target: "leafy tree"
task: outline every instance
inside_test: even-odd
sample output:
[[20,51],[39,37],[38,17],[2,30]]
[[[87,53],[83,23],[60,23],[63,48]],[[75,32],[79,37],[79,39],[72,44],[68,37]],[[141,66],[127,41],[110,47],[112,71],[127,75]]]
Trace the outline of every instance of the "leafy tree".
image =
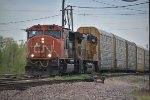
[[9,67],[14,65],[15,55],[16,57],[17,52],[17,48],[18,46],[16,42],[13,42],[15,41],[11,38],[5,38],[4,41],[4,45],[2,57],[3,57],[3,62],[4,66]]
[[26,61],[26,45],[23,43],[20,45],[11,38],[0,38],[0,72],[7,73],[13,73],[20,74],[24,73],[24,68]]

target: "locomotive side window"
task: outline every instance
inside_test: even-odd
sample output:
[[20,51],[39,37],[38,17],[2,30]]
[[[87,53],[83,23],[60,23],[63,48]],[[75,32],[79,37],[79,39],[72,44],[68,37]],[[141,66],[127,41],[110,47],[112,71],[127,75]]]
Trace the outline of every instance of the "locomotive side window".
[[42,31],[37,30],[35,31],[29,31],[28,33],[28,37],[31,37],[35,35],[42,35]]
[[46,35],[49,35],[57,38],[61,38],[61,32],[58,30],[47,30],[43,33]]

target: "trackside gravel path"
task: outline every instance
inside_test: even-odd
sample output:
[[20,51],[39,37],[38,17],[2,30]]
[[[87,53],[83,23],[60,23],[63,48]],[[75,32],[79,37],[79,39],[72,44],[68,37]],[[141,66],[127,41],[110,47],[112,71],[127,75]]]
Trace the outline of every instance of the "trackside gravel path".
[[148,76],[123,76],[121,77],[114,77],[106,79],[104,85],[103,83],[89,82],[84,82],[66,83],[56,84],[50,85],[46,85],[28,88],[28,89],[23,91],[17,90],[10,90],[0,91],[0,100],[134,100],[136,99],[129,94],[132,90],[147,87],[148,85]]

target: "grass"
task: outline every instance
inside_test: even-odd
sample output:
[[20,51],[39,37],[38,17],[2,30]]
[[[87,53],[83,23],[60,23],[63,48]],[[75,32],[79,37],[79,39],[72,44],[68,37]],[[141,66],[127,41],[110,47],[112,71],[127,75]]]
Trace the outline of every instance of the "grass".
[[131,93],[132,96],[136,98],[136,100],[150,100],[150,91],[149,91],[145,89],[141,89],[137,90],[133,90]]
[[0,66],[0,74],[18,74],[16,75],[20,74],[24,74],[24,69],[25,71],[24,66],[25,65],[22,65],[18,66],[20,65],[12,67]]
[[148,83],[148,78],[144,77],[143,77],[135,76],[137,77],[131,78],[127,80],[126,81],[130,83]]
[[146,80],[141,78],[138,78],[134,79],[127,81],[130,83],[134,83],[145,82]]
[[66,76],[68,75],[64,76],[55,76],[55,79],[58,80],[68,80],[79,79],[83,79],[89,74],[81,74],[77,75],[72,75],[68,76],[70,75]]

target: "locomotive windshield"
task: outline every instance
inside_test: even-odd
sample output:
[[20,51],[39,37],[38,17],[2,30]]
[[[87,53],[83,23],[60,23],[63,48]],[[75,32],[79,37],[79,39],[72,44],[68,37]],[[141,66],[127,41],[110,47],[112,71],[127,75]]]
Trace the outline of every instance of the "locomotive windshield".
[[58,30],[47,30],[43,33],[46,35],[48,35],[58,38],[62,37],[61,36],[61,32]]
[[38,30],[34,31],[29,31],[28,33],[28,37],[31,37],[35,35],[42,35],[42,31]]

